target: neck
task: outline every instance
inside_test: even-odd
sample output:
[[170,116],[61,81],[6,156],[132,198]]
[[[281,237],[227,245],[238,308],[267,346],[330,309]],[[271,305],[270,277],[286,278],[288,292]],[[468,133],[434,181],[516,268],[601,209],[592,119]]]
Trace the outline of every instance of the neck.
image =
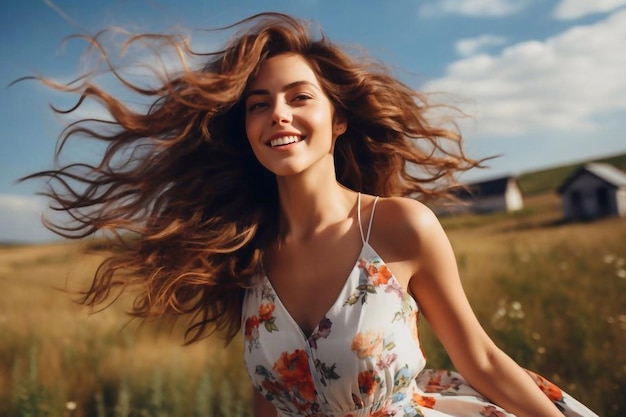
[[336,179],[333,165],[332,169],[316,170],[312,172],[304,172],[297,175],[277,178],[281,212],[281,220],[285,233],[285,239],[300,241],[305,240],[331,226],[347,219],[354,214],[356,199],[355,193],[338,183]]

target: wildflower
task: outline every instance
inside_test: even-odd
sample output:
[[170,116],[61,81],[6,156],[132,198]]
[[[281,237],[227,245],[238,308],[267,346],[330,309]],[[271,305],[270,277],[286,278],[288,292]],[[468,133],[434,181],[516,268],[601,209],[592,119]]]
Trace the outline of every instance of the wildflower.
[[515,319],[520,319],[524,318],[525,314],[522,309],[522,306],[520,302],[516,301],[515,301],[511,303],[511,309],[509,312],[509,317]]
[[608,254],[606,255],[605,255],[603,259],[605,263],[609,264],[613,262],[615,258],[614,255]]
[[77,406],[76,402],[72,401],[67,401],[65,405],[67,410],[72,411],[76,409],[77,407]]
[[626,271],[625,269],[621,269],[617,271],[616,274],[619,278],[624,279],[626,278]]

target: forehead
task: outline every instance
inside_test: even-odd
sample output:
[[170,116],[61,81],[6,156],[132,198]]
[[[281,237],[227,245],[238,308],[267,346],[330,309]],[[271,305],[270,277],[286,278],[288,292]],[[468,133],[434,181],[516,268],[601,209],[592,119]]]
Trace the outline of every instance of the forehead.
[[255,77],[251,79],[248,88],[249,90],[261,88],[266,89],[279,89],[289,84],[299,81],[307,81],[319,87],[319,83],[316,75],[305,58],[297,54],[280,54],[267,59],[260,65],[259,70]]

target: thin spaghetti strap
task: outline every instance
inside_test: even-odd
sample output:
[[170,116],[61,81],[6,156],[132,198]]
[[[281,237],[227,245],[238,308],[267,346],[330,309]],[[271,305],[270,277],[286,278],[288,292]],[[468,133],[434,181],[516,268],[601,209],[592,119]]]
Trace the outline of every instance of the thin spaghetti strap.
[[358,192],[357,199],[357,216],[359,228],[361,236],[363,243],[365,243],[366,242],[365,237],[363,230],[361,216],[361,194],[362,193]]
[[367,231],[367,235],[364,241],[366,243],[368,243],[372,227],[372,226],[374,215],[375,210],[377,202],[378,202],[379,196],[376,196],[372,207],[372,211],[371,214]]

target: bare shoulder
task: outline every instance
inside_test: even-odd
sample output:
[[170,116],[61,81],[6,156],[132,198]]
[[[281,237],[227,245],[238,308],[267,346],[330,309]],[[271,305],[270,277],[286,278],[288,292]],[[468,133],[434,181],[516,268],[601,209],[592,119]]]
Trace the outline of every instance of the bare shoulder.
[[375,213],[370,241],[372,245],[379,254],[388,264],[392,264],[394,272],[402,282],[406,284],[419,268],[421,254],[427,251],[426,247],[433,237],[442,235],[444,232],[435,214],[425,205],[413,199],[398,197],[381,198],[377,205]]
[[431,209],[422,203],[413,199],[401,197],[381,198],[376,208],[375,221],[379,232],[384,230],[384,234],[395,240],[399,239],[405,243],[417,243],[424,233],[427,233],[434,228],[441,228],[439,221]]

